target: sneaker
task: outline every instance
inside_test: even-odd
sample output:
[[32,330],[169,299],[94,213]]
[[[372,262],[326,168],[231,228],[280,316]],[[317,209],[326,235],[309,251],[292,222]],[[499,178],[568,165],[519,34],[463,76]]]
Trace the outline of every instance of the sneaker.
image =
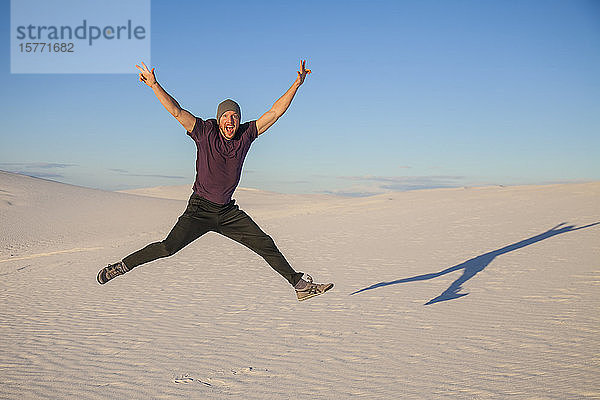
[[129,271],[126,265],[121,261],[114,264],[110,264],[106,267],[100,270],[97,276],[97,280],[100,284],[104,284],[110,280]]
[[296,292],[298,301],[303,301],[308,299],[312,297],[320,295],[331,289],[334,285],[333,283],[321,284],[317,284],[313,283],[313,279],[310,275],[306,274],[307,280],[301,279],[296,286]]

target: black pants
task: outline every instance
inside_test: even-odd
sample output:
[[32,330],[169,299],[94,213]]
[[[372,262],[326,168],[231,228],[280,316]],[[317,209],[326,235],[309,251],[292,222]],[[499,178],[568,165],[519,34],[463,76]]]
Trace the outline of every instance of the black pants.
[[193,241],[209,231],[213,231],[230,238],[246,246],[265,259],[270,266],[293,285],[299,281],[303,274],[295,271],[289,264],[276,246],[272,238],[262,231],[256,223],[232,201],[224,206],[209,201],[194,193],[190,198],[186,209],[165,240],[153,243],[123,259],[126,266],[130,269],[145,263],[174,254]]

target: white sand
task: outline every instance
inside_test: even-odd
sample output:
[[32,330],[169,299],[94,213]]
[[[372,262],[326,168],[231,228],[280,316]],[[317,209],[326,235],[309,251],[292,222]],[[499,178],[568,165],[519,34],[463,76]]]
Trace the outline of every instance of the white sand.
[[295,269],[311,273],[318,281],[335,281],[336,287],[325,295],[298,304],[292,289],[262,259],[240,245],[215,234],[208,234],[172,257],[155,261],[101,286],[95,282],[97,269],[165,236],[185,207],[190,188],[157,188],[153,194],[172,200],[93,190],[0,172],[0,399],[49,399],[350,399],[573,399],[600,398],[600,225],[587,226],[600,222],[600,183],[544,186],[431,190],[389,194],[366,198],[284,195],[241,189],[236,195],[238,202],[274,239]]

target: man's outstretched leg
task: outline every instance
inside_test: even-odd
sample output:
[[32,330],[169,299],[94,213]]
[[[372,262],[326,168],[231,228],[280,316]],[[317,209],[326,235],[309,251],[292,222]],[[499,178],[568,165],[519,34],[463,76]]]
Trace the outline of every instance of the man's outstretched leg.
[[179,217],[178,221],[165,240],[158,242],[152,243],[141,249],[131,254],[115,264],[111,264],[99,271],[97,279],[100,284],[104,284],[110,280],[129,271],[138,266],[157,259],[173,255],[187,245],[207,232],[215,225],[216,218],[209,213],[200,210],[193,199],[191,199],[184,213]]
[[219,228],[218,232],[244,245],[265,259],[270,266],[281,275],[295,288],[299,302],[324,293],[333,287],[333,283],[323,284],[314,284],[311,275],[306,275],[308,280],[301,278],[304,274],[293,269],[276,246],[272,238],[260,229],[258,225],[244,212],[234,205],[223,215],[219,222]]

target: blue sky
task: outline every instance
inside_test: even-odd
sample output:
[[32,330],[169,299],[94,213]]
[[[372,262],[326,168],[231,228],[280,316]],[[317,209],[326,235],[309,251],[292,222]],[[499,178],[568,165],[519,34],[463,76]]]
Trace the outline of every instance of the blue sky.
[[[344,194],[363,194],[431,187],[501,184],[505,185],[600,180],[600,1],[303,1],[245,1],[213,2],[152,0],[151,7],[151,60],[139,60],[155,67],[158,81],[185,108],[201,118],[214,118],[217,104],[226,97],[236,99],[242,106],[243,120],[257,119],[293,83],[300,58],[314,71],[299,91],[287,113],[251,146],[240,186],[292,193],[329,192]],[[134,65],[130,74],[10,74],[10,1],[3,0],[0,9],[3,16],[0,73],[2,119],[0,123],[0,170],[16,171],[78,185],[112,190],[163,185],[193,185],[195,146],[178,122],[164,110],[149,88],[138,82]]]

